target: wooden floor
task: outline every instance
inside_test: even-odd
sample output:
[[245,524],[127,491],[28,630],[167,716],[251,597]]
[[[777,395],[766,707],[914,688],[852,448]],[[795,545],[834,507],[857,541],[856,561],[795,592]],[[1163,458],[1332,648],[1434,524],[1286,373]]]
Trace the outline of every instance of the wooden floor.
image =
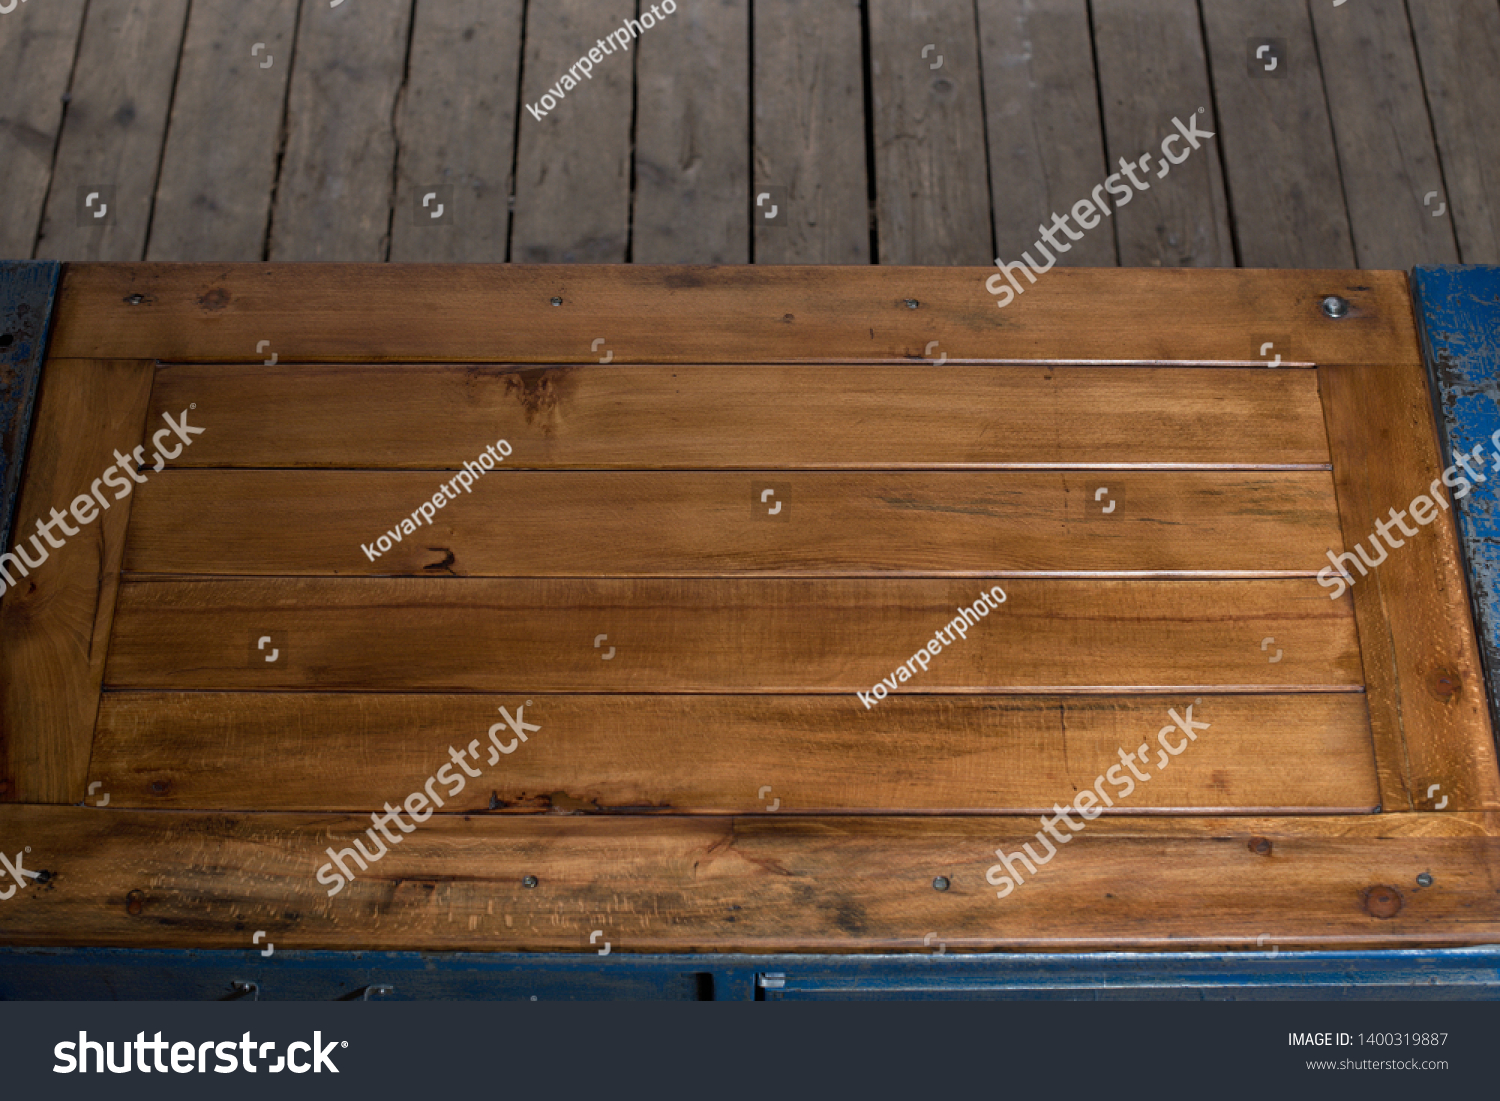
[[[1059,258],[1062,265],[1377,268],[1500,259],[1500,0],[1255,0],[685,0],[623,52],[616,48],[541,118],[531,110],[589,48],[645,6],[642,0],[309,0],[30,0],[0,23],[0,257],[121,260],[327,260],[984,265],[1018,258],[1055,213],[1067,215],[1125,161],[1153,152],[1190,116],[1215,136]],[[1273,50],[1255,62],[1258,39]]]

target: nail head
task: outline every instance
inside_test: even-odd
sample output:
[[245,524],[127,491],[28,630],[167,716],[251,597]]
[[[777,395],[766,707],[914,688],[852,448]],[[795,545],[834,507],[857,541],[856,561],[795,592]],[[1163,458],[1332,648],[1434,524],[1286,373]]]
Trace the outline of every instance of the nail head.
[[1350,303],[1345,299],[1338,296],[1327,296],[1322,300],[1321,307],[1325,315],[1333,319],[1339,319],[1344,317],[1348,314]]

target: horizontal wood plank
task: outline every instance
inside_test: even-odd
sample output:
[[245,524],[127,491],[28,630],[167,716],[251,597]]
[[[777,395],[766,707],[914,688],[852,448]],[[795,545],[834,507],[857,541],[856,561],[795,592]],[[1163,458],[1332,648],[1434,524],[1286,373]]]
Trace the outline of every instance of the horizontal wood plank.
[[[98,947],[249,948],[250,930],[265,929],[279,950],[592,950],[589,935],[603,929],[615,951],[930,951],[933,931],[953,950],[1252,949],[1269,933],[1279,948],[1409,948],[1494,943],[1500,934],[1500,906],[1492,873],[1500,854],[1494,815],[1394,815],[1318,818],[1097,819],[1005,899],[985,880],[999,850],[1037,849],[1038,818],[800,818],[775,814],[729,818],[433,817],[363,871],[345,856],[354,880],[339,888],[329,856],[361,839],[373,855],[369,816],[152,812],[0,806],[0,836],[27,839],[27,865],[52,874],[0,909],[0,940],[15,946],[84,944]],[[1421,888],[1415,876],[1431,869],[1434,882]],[[948,891],[933,890],[936,875],[949,879]]]
[[[868,692],[883,676],[907,685],[894,670],[991,587],[991,579],[937,580],[734,579],[730,580],[306,579],[128,582],[122,585],[106,680],[113,687],[181,688],[520,691]],[[944,648],[909,688],[921,692],[1072,688],[1357,688],[1362,680],[1348,596],[1335,601],[1312,579],[1236,581],[1139,581],[1020,579],[1003,583],[1008,600]],[[267,635],[280,656],[269,662],[255,647]],[[1285,654],[1278,663],[1268,657],[1267,637]]]
[[515,448],[506,467],[701,468],[1198,465],[1279,466],[1328,464],[1327,440],[1313,372],[1201,368],[975,367],[583,367],[524,369],[494,366],[183,366],[159,370],[152,412],[177,414],[196,403],[193,423],[206,429],[175,463],[208,466],[456,469],[502,437]]
[[[877,721],[861,722],[843,700],[827,697],[566,695],[538,699],[447,695],[121,692],[105,696],[90,773],[115,808],[378,811],[386,801],[398,803],[478,738],[481,754],[470,763],[483,777],[457,791],[441,783],[442,813],[835,813],[839,812],[1050,813],[1054,801],[1068,802],[1142,745],[1149,781],[1102,787],[1120,800],[1102,813],[1369,811],[1378,801],[1365,701],[1359,694],[1160,697],[900,697],[883,701]],[[536,728],[522,746],[506,725],[487,737],[503,706],[516,721]],[[1168,709],[1210,725],[1190,744],[1173,725]],[[1158,746],[1163,727],[1177,757]],[[308,768],[310,745],[322,764]]]
[[[1262,364],[1261,344],[1274,336],[1284,363],[1384,363],[1418,359],[1415,329],[1403,272],[1055,269],[1002,310],[985,287],[995,268],[732,266],[720,268],[629,265],[448,266],[263,263],[195,266],[153,264],[65,266],[60,289],[54,354],[85,357],[141,357],[172,361],[261,362],[257,343],[267,339],[282,361],[595,363],[606,355],[592,342],[604,339],[615,363],[910,362],[945,356],[948,362],[1210,362]],[[1327,294],[1344,296],[1352,308],[1337,322],[1324,316],[1318,304]]]
[[[152,574],[277,575],[635,576],[759,574],[953,574],[1121,572],[1136,574],[1315,574],[1329,563],[1324,553],[1340,543],[1337,507],[1329,472],[773,472],[497,471],[439,510],[430,499],[447,472],[401,472],[176,470],[164,473],[138,489],[126,569]],[[412,530],[373,560],[360,548],[387,525],[399,533],[401,516]]]

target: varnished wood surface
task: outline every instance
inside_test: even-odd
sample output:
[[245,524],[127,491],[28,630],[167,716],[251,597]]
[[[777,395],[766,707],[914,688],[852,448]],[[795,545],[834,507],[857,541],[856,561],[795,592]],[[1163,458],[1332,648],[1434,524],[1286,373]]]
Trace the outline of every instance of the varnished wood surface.
[[[725,819],[433,817],[367,869],[333,897],[314,875],[358,835],[373,855],[368,816],[101,811],[85,808],[0,807],[0,833],[30,840],[29,862],[53,875],[0,910],[0,936],[7,944],[246,948],[255,929],[282,949],[587,951],[592,930],[604,930],[615,951],[931,950],[940,937],[950,950],[1264,949],[1266,935],[1282,950],[1412,948],[1496,942],[1500,912],[1493,871],[1500,852],[1494,815],[1127,819],[1093,822],[1003,900],[985,879],[999,849],[1012,853],[1028,840],[1039,853],[1037,818],[798,818],[773,814]],[[1422,888],[1414,878],[1430,868],[1434,883]]]
[[[152,693],[106,692],[89,776],[115,807],[184,810],[374,810],[412,789],[478,738],[484,751],[473,763],[484,775],[452,798],[444,811],[566,814],[915,812],[958,813],[1048,813],[1115,767],[1123,780],[1122,749],[1144,761],[1149,781],[1102,786],[1121,799],[1102,814],[1230,811],[1292,814],[1371,811],[1378,799],[1364,699],[1354,693],[1181,697],[945,697],[915,694],[889,697],[869,713],[855,697],[558,695],[520,696],[363,693]],[[1158,735],[1165,726],[1169,748],[1187,743],[1169,712],[1210,724],[1174,758],[1165,754]],[[538,727],[521,746],[507,725],[495,731],[503,758],[487,735],[503,707],[520,722]],[[307,746],[316,745],[320,765],[308,768]]]
[[[503,471],[486,476],[439,511],[429,500],[445,472],[365,473],[335,471],[175,470],[140,487],[126,570],[151,574],[256,575],[570,576],[767,575],[1090,573],[1247,575],[1316,574],[1340,538],[1332,479],[1327,471],[1257,472],[1072,471],[821,472]],[[374,560],[360,548],[424,504],[433,517]]]
[[[595,363],[607,354],[593,341],[604,340],[616,363],[897,362],[997,362],[1105,363],[1206,362],[1265,365],[1260,333],[1286,339],[1285,363],[1373,364],[1419,361],[1405,276],[1396,272],[1057,269],[1001,311],[984,286],[995,269],[874,267],[838,272],[800,267],[485,266],[273,265],[67,265],[60,284],[53,355],[88,358],[153,358],[165,361],[261,362],[258,343],[266,339],[281,361]],[[1327,295],[1341,295],[1352,304],[1347,315],[1335,322],[1318,308]],[[704,324],[662,324],[662,318],[683,315],[704,319]]]

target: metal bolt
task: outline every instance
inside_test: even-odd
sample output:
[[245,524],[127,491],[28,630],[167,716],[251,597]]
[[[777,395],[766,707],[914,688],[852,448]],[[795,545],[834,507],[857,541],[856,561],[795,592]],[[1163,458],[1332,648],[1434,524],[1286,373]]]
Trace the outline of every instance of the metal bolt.
[[1428,873],[1425,872],[1418,875],[1416,878],[1418,885],[1425,888],[1431,886],[1433,882],[1433,877]]
[[1348,314],[1350,303],[1345,299],[1338,296],[1326,296],[1321,303],[1322,310],[1328,318],[1337,319],[1344,318]]
[[529,888],[534,888],[538,885],[539,881],[537,877],[533,875],[526,875],[522,881],[524,887]]
[[561,306],[563,303],[563,298],[555,296],[550,299],[552,306]]
[[933,881],[933,888],[939,891],[944,891],[948,890],[950,886],[950,882],[948,878],[941,876],[937,876]]
[[909,298],[905,300],[905,304],[908,309],[916,309],[920,306],[918,300]]

